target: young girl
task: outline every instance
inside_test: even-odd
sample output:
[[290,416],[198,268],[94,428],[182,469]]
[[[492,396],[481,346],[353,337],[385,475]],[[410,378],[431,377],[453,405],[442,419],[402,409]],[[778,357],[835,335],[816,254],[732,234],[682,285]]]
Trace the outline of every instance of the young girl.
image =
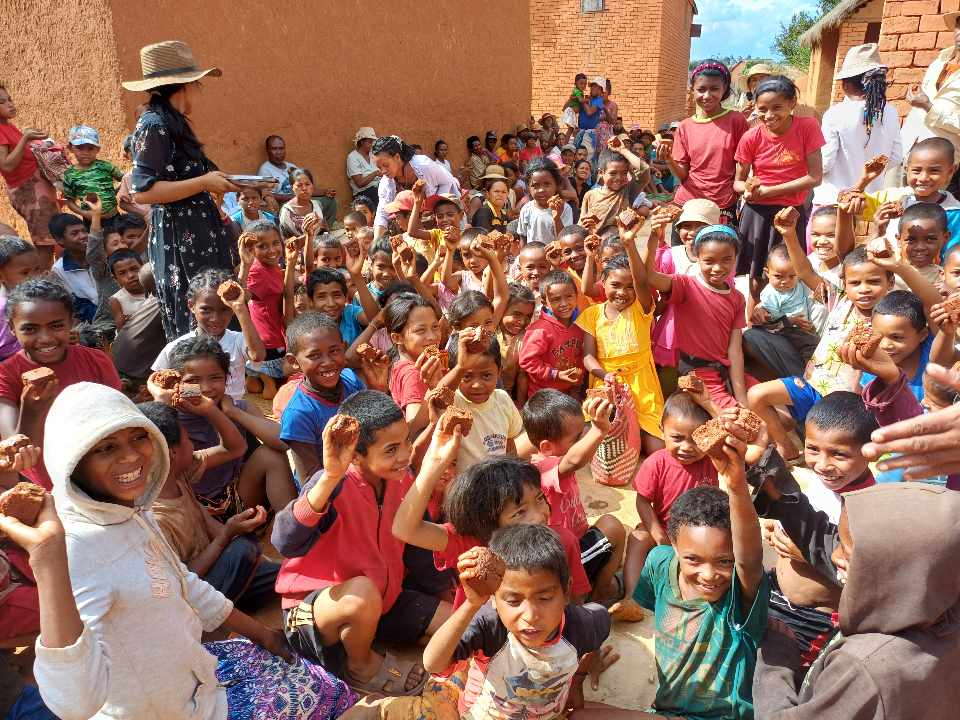
[[428,423],[428,407],[423,401],[428,388],[421,375],[428,358],[423,356],[423,351],[427,346],[438,345],[442,340],[439,312],[429,300],[418,295],[403,293],[394,296],[384,308],[383,321],[393,343],[396,357],[390,369],[389,382],[390,395],[402,410],[409,426],[411,437],[415,437]]
[[520,347],[526,331],[532,320],[536,307],[536,299],[534,293],[528,288],[518,283],[510,283],[508,287],[509,295],[506,309],[496,334],[500,348],[502,360],[500,377],[502,387],[519,405],[527,395],[528,379],[526,373],[519,366],[519,357]]
[[[7,318],[21,349],[0,364],[0,436],[7,438],[15,434],[26,434],[38,447],[42,446],[45,433],[45,421],[53,401],[64,388],[79,382],[100,383],[119,390],[122,383],[109,356],[102,351],[71,343],[71,328],[73,324],[73,301],[70,293],[62,284],[47,277],[34,277],[23,282],[12,290],[7,298]],[[41,386],[31,385],[26,389],[22,374],[44,366],[55,373],[56,379]],[[30,480],[48,489],[52,485],[43,463],[24,473]],[[57,442],[68,442],[69,435],[50,435]]]
[[656,238],[652,233],[643,253],[649,286],[662,293],[670,292],[670,303],[676,314],[676,348],[679,353],[679,374],[695,373],[703,382],[716,406],[722,408],[733,407],[738,403],[746,407],[747,380],[744,370],[742,330],[745,326],[745,300],[742,294],[729,284],[729,278],[735,267],[740,241],[736,231],[726,225],[712,225],[700,230],[693,242],[693,249],[698,261],[698,273],[694,276],[662,274],[653,267]]
[[558,193],[563,181],[557,166],[549,158],[533,158],[527,168],[526,179],[532,199],[521,208],[518,221],[517,233],[527,242],[538,241],[547,244],[555,240],[557,235],[564,227],[573,224],[573,214],[569,205],[559,198]]
[[[294,197],[285,203],[280,210],[279,223],[284,239],[300,236],[309,229],[313,231],[310,235],[311,240],[315,239],[316,234],[328,228],[320,203],[313,199],[314,189],[314,181],[311,171],[305,168],[300,168],[291,172],[290,176]],[[303,224],[309,219],[316,219],[316,223],[309,223],[306,229]]]
[[607,262],[601,275],[606,301],[588,308],[577,317],[576,323],[584,332],[584,367],[590,375],[590,386],[596,386],[606,382],[616,381],[629,387],[641,438],[643,454],[649,455],[663,447],[660,423],[663,407],[663,399],[653,360],[650,338],[654,303],[645,278],[644,266],[636,249],[636,233],[621,226],[620,233],[628,255],[615,257]]
[[[205,336],[215,339],[230,358],[230,368],[227,383],[227,394],[235,401],[243,400],[245,393],[245,368],[247,362],[256,363],[265,359],[265,347],[253,324],[247,303],[246,294],[227,304],[218,296],[217,289],[222,283],[233,278],[227,271],[212,269],[203,271],[191,279],[186,295],[188,309],[193,316],[196,326],[194,330],[167,344],[152,365],[151,370],[156,371],[170,368],[170,352],[183,339]],[[235,315],[242,331],[231,330],[228,326]],[[249,388],[251,392],[258,392],[263,388],[259,383]]]
[[736,168],[735,153],[739,143],[749,126],[742,113],[722,107],[722,102],[728,99],[731,93],[731,73],[724,64],[715,60],[704,60],[691,72],[690,85],[696,105],[695,115],[682,121],[676,131],[672,142],[663,142],[667,162],[672,173],[680,182],[673,201],[682,206],[691,198],[707,198],[721,208],[726,220],[732,223],[736,216],[737,197],[734,191],[733,182]]
[[[270,401],[277,393],[277,380],[283,380],[283,360],[285,349],[284,329],[294,316],[294,290],[299,250],[295,238],[288,242],[286,253],[279,233],[272,223],[259,221],[251,225],[250,230],[242,234],[238,242],[240,257],[239,283],[247,289],[250,297],[249,308],[253,324],[264,345],[265,351],[264,362],[252,365],[250,369],[260,377],[263,384],[263,398]],[[282,271],[279,265],[280,259],[286,254],[286,266]]]
[[805,203],[808,191],[820,184],[823,176],[821,150],[825,143],[818,121],[810,117],[796,117],[792,114],[797,102],[797,88],[791,80],[783,76],[775,76],[761,82],[755,95],[756,107],[761,123],[744,134],[736,150],[737,171],[734,188],[745,200],[739,227],[744,244],[738,260],[737,274],[750,273],[752,299],[758,300],[768,249],[780,241],[773,224],[774,216],[785,207],[796,207],[801,215],[797,225],[799,237],[805,237],[807,219]]
[[[184,340],[174,347],[170,357],[172,368],[180,372],[183,384],[198,384],[203,395],[219,405],[225,414],[246,434],[247,450],[242,457],[207,470],[193,485],[197,498],[213,517],[229,517],[245,509],[268,503],[275,510],[280,510],[296,496],[289,465],[285,453],[288,447],[280,440],[280,424],[265,418],[256,405],[230,399],[225,392],[229,358],[213,338],[197,337]],[[209,420],[200,415],[180,410],[179,418],[197,451],[220,445],[220,435]],[[147,384],[155,400],[175,405],[171,391],[164,391],[153,384]]]
[[[443,282],[449,291],[456,294],[467,291],[484,291],[486,270],[489,265],[489,253],[474,242],[484,231],[479,228],[470,228],[463,232],[455,246],[448,245],[446,255],[442,269]],[[452,250],[458,250],[465,270],[457,272],[453,271],[454,258]]]
[[[169,467],[169,453],[162,435],[121,393],[103,386],[85,383],[66,389],[54,403],[47,421],[51,437],[71,438],[73,442],[47,446],[45,456],[53,472],[56,503],[48,496],[34,528],[7,517],[0,518],[1,529],[27,551],[38,582],[41,613],[41,635],[36,647],[35,675],[47,705],[58,717],[215,718],[311,718],[322,720],[339,716],[356,699],[344,684],[316,665],[293,659],[280,631],[270,630],[238,610],[223,595],[185,569],[156,526],[150,508],[165,481]],[[251,639],[256,645],[237,639],[201,646],[201,633],[220,627]],[[290,713],[290,698],[296,696],[298,709]]]

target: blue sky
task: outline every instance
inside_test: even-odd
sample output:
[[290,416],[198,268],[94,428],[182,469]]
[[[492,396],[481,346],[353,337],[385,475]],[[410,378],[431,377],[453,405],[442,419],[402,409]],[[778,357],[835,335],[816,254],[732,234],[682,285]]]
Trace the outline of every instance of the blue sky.
[[691,59],[700,59],[713,56],[736,56],[771,57],[775,54],[771,48],[773,39],[779,30],[781,23],[789,20],[795,12],[814,9],[816,4],[811,0],[696,0],[699,12],[693,21],[702,25],[702,37],[693,39]]

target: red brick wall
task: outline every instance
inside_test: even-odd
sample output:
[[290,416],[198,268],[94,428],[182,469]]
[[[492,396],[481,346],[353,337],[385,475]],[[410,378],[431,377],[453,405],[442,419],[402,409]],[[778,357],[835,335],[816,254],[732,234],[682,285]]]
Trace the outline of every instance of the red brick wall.
[[942,13],[960,10],[960,0],[886,0],[880,40],[881,55],[891,71],[887,96],[897,107],[902,118],[909,110],[909,105],[904,98],[909,86],[920,82],[928,66],[941,50],[954,44],[952,29],[948,30],[943,22]]
[[617,102],[625,124],[639,123],[649,128],[666,121],[684,117],[690,45],[690,26],[693,21],[691,0],[606,0],[606,10],[582,14],[580,0],[530,0],[530,34],[532,69],[532,113],[537,116],[544,112],[559,113],[570,92],[576,73],[583,72],[589,76],[602,75],[611,80],[613,90],[611,97]]

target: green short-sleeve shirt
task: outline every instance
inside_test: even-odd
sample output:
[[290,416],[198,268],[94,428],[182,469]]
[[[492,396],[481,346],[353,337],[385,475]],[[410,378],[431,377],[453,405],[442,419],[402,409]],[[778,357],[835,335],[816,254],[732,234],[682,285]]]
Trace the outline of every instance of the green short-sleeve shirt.
[[123,173],[109,162],[101,160],[95,160],[88,169],[82,170],[75,166],[68,168],[64,175],[63,188],[63,196],[78,202],[87,194],[94,193],[100,197],[103,215],[110,215],[117,208],[117,195],[114,183],[122,179]]
[[640,579],[633,594],[638,604],[655,612],[655,645],[659,685],[654,706],[658,712],[698,720],[753,720],[752,685],[757,649],[766,628],[769,594],[768,580],[765,574],[752,607],[745,610],[742,606],[739,581],[735,573],[730,590],[714,604],[703,600],[682,600],[678,579],[679,561],[672,546],[657,546],[649,553]]

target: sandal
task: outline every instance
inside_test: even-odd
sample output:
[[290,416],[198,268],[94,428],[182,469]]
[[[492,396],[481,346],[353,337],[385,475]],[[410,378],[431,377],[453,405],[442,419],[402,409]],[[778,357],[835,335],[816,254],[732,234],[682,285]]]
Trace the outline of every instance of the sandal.
[[[371,694],[383,696],[415,696],[421,693],[429,677],[422,665],[414,661],[401,661],[392,653],[386,652],[380,667],[374,677],[366,681],[360,681],[353,678],[348,672],[344,674],[347,683],[353,690],[362,695]],[[422,678],[420,682],[409,690],[405,688],[406,682],[412,671],[417,668],[422,671]]]

